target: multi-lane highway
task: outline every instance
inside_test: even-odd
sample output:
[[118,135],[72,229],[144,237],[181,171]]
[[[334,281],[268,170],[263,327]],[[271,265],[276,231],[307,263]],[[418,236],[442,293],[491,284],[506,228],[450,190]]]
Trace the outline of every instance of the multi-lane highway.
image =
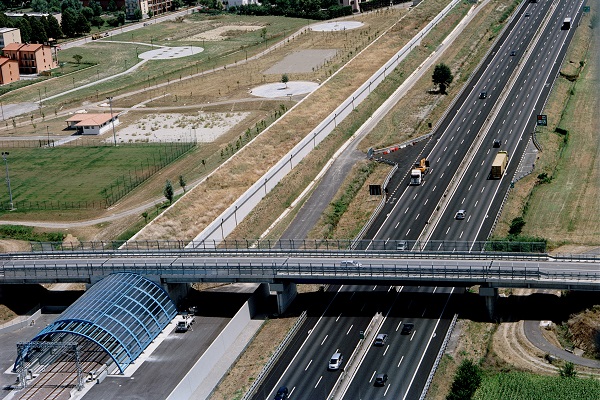
[[[408,167],[388,185],[390,199],[365,236],[377,240],[373,244],[401,240],[414,241],[418,239],[486,240],[500,205],[497,199],[502,198],[508,187],[509,178],[491,182],[488,178],[492,160],[498,150],[491,147],[495,138],[501,141],[500,149],[509,151],[510,161],[507,174],[513,173],[526,143],[522,135],[533,126],[535,108],[540,111],[555,75],[566,46],[569,31],[560,32],[564,16],[575,17],[581,5],[580,1],[562,1],[555,4],[548,0],[523,5],[509,24],[502,37],[494,46],[469,84],[449,111],[423,153],[431,163],[431,170],[422,186],[408,186]],[[422,385],[411,386],[417,380],[424,381],[440,344],[430,346],[431,339],[436,338],[441,341],[447,329],[449,317],[437,308],[446,303],[437,301],[431,308],[437,315],[423,315],[423,320],[418,321],[419,340],[413,344],[392,332],[387,350],[371,349],[361,364],[346,394],[346,398],[417,398]],[[316,393],[304,388],[312,381],[321,382],[323,376],[305,369],[301,381],[284,375],[272,388],[284,382],[294,386],[293,398],[313,398]],[[406,305],[395,303],[381,331],[394,331],[393,326],[399,327],[406,317]],[[390,380],[382,387],[373,387],[375,373],[387,373]],[[457,209],[466,209],[465,220],[454,220]],[[320,348],[314,341],[307,339],[310,349]],[[301,369],[300,364],[292,364],[289,369]]]

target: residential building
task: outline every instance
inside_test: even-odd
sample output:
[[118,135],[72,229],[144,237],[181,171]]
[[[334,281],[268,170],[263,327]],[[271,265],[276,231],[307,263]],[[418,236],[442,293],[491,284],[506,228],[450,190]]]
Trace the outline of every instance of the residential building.
[[11,43],[4,47],[3,52],[5,57],[18,61],[20,74],[37,74],[57,67],[57,63],[53,59],[51,49],[51,47],[40,44],[31,44]]
[[16,28],[0,28],[0,50],[10,43],[20,43],[21,41],[20,29]]
[[149,9],[148,0],[125,0],[126,16],[129,19],[134,19],[134,14],[136,9],[140,9],[142,14],[142,18],[147,18]]
[[76,129],[78,134],[89,135],[98,135],[103,133],[112,129],[113,124],[111,123],[114,118],[114,125],[117,126],[120,122],[118,118],[118,114],[104,114],[106,113],[99,114],[77,113],[66,120],[69,129]]
[[148,7],[149,11],[152,11],[153,15],[163,14],[164,13],[172,10],[172,1],[170,0],[144,0],[148,2]]
[[19,68],[18,61],[5,57],[0,57],[0,84],[7,84],[19,80],[20,75],[19,74]]

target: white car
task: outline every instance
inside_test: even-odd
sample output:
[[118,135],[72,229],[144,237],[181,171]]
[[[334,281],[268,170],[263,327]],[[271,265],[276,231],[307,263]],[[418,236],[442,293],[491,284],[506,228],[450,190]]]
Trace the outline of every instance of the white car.
[[343,357],[341,353],[337,352],[332,355],[328,365],[328,370],[337,370],[340,368],[343,361]]
[[461,220],[465,219],[465,210],[460,210],[456,213],[455,217],[457,220]]
[[361,267],[362,265],[362,264],[356,261],[352,260],[344,260],[346,261],[341,261],[340,266],[343,267]]

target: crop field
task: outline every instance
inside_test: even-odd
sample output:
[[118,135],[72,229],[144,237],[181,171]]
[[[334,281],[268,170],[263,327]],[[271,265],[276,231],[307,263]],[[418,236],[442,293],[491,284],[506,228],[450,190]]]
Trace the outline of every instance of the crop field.
[[600,398],[600,381],[596,379],[566,378],[555,376],[543,376],[520,372],[511,372],[509,373],[501,373],[489,376],[485,376],[473,399],[478,400],[566,400],[596,400]]

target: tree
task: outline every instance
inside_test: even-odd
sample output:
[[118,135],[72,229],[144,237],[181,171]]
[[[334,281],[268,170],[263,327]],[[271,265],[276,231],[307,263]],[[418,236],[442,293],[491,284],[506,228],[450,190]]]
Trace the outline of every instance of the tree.
[[166,181],[163,193],[165,198],[169,201],[169,204],[172,204],[173,199],[174,195],[174,190],[171,182],[169,181],[171,180],[166,180]]
[[61,12],[61,1],[59,0],[48,0],[49,10],[52,12]]
[[186,182],[182,174],[181,176],[180,174],[179,179],[179,183],[182,188],[185,194],[186,190]]
[[91,24],[83,14],[84,13],[79,13],[77,17],[76,24],[76,33],[78,34],[82,34],[89,33],[91,30]]
[[63,0],[61,4],[61,10],[63,14],[67,9],[71,9],[74,11],[80,11],[83,6],[82,4],[83,3],[78,0]]
[[146,224],[148,221],[148,212],[144,212],[140,215],[144,218]]
[[99,29],[104,25],[105,21],[102,17],[98,16],[94,16],[93,18],[92,16],[91,24]]
[[183,7],[183,1],[181,0],[172,0],[172,5],[171,7],[172,11]]
[[81,10],[81,12],[85,17],[88,21],[90,21],[94,15],[94,12],[92,8],[88,7],[83,7]]
[[442,94],[446,94],[446,88],[451,84],[453,80],[453,76],[450,69],[447,65],[441,63],[436,65],[432,76],[432,83],[439,85],[440,93]]
[[35,12],[46,13],[50,10],[50,7],[47,1],[48,0],[32,0],[30,4],[31,9]]
[[49,37],[56,39],[60,38],[63,36],[63,32],[60,25],[57,20],[53,15],[49,15],[48,17],[47,15],[48,24],[48,28],[46,31]]
[[48,41],[48,36],[44,27],[42,21],[36,18],[31,18],[29,22],[31,27],[32,31],[30,39],[30,42],[35,43],[43,44]]
[[118,12],[117,15],[117,19],[119,22],[119,24],[123,25],[125,24],[126,16],[124,12]]
[[282,76],[281,74],[281,83],[283,83],[284,84],[286,89],[287,89],[287,84],[290,80],[290,79],[287,74],[283,74]]
[[116,4],[115,0],[110,0],[108,4],[108,10],[111,12],[115,12],[119,9],[118,8]]
[[508,233],[512,235],[517,235],[521,234],[522,230],[526,223],[523,218],[523,217],[519,216],[519,217],[514,218],[511,222]]
[[32,29],[28,20],[28,18],[22,17],[21,18],[17,18],[14,25],[15,28],[19,28],[20,30],[21,39],[22,43],[24,43],[31,42],[32,30]]
[[148,18],[152,19],[150,18],[152,18],[154,14],[152,10],[150,8],[148,11]]
[[81,64],[80,63],[83,57],[79,54],[75,54],[71,57],[76,60],[77,64]]
[[469,359],[465,359],[461,363],[456,373],[450,392],[446,398],[446,400],[458,400],[471,399],[480,384],[482,379],[481,374],[481,369]]
[[67,37],[74,37],[76,33],[77,29],[77,16],[76,12],[72,9],[66,9],[62,14],[61,28],[63,33]]
[[97,17],[99,17],[102,13],[102,7],[100,3],[94,0],[90,0],[88,3],[88,7],[92,9],[93,11],[93,15]]
[[136,9],[133,14],[133,19],[140,21],[143,17],[142,12],[140,8],[136,8]]
[[564,362],[566,363],[562,366],[564,367],[559,368],[559,373],[561,377],[569,378],[573,378],[577,376],[577,372],[573,363],[571,362]]

